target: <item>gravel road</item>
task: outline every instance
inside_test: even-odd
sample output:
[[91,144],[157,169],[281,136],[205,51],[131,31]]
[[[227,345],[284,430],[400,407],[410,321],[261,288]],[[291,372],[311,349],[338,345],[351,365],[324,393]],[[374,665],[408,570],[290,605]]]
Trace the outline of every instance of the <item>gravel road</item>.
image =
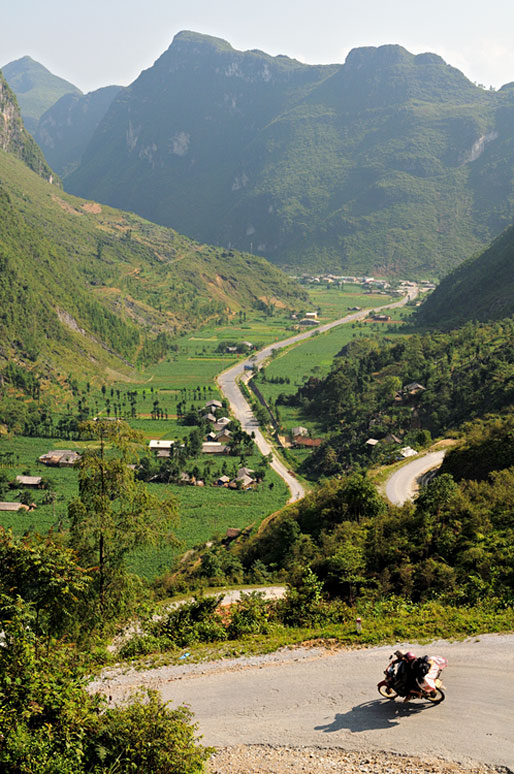
[[[217,747],[258,746],[327,749],[370,755],[382,752],[474,764],[510,767],[514,770],[514,635],[486,635],[456,643],[439,642],[426,646],[400,645],[418,652],[445,655],[450,661],[444,676],[448,699],[436,707],[420,701],[406,703],[381,699],[375,689],[393,648],[389,646],[354,650],[330,650],[322,648],[288,649],[264,656],[159,668],[140,672],[110,670],[92,689],[101,690],[120,702],[132,688],[144,686],[158,688],[166,701],[190,704],[206,743]],[[317,771],[314,767],[297,771]],[[257,768],[246,771],[267,771]]]

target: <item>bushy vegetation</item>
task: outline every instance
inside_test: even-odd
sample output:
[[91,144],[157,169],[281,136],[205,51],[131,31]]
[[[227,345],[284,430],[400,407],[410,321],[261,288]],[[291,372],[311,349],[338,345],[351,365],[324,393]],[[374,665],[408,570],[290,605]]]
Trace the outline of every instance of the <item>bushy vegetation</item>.
[[[314,475],[334,475],[357,464],[365,466],[372,461],[390,461],[399,447],[411,444],[418,448],[426,445],[430,438],[456,428],[465,421],[492,411],[501,411],[514,402],[514,389],[509,375],[514,367],[514,322],[511,317],[495,323],[469,323],[461,328],[445,333],[438,332],[416,333],[399,341],[363,339],[350,342],[344,347],[326,378],[311,377],[293,396],[287,395],[282,399],[285,403],[300,406],[306,415],[316,419],[330,434],[324,445],[305,462],[305,470]],[[379,441],[372,451],[365,444],[370,437]]]

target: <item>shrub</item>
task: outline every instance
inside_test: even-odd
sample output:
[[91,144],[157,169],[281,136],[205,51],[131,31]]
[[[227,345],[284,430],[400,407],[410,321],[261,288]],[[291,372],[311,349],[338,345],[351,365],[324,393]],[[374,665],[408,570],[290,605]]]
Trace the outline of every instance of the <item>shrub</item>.
[[124,774],[135,772],[150,772],[154,774],[201,774],[204,770],[204,763],[213,751],[199,745],[195,736],[197,726],[192,723],[192,712],[183,706],[170,711],[155,691],[149,691],[145,696],[137,697],[128,705],[107,710],[100,717],[98,729],[94,742],[89,751],[91,762],[98,760],[101,766],[92,771],[114,771]]
[[155,633],[165,637],[178,646],[182,647],[190,645],[196,642],[208,642],[226,639],[226,631],[216,610],[222,600],[221,596],[195,598],[192,602],[183,604],[170,611],[166,619],[156,624]]
[[232,615],[230,623],[227,631],[229,639],[236,639],[244,635],[261,633],[265,634],[268,632],[269,610],[269,604],[264,598],[263,594],[258,592],[252,592],[249,594],[241,594],[241,598]]

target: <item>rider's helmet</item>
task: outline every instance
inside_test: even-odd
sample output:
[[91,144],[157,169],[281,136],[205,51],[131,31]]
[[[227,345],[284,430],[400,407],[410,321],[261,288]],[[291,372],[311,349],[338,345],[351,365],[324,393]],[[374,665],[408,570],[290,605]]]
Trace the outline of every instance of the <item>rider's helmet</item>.
[[404,654],[404,658],[408,661],[412,661],[416,659],[416,655],[411,651],[408,651],[408,652]]

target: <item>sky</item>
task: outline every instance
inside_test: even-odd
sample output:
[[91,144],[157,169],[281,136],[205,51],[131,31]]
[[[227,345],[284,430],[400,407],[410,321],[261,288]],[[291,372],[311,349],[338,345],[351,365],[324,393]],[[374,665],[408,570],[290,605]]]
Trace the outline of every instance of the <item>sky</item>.
[[413,53],[430,51],[438,54],[473,81],[498,88],[505,83],[514,81],[514,47],[511,41],[514,28],[514,3],[510,0],[429,0],[281,0],[60,0],[3,0],[0,18],[1,42],[0,66],[28,54],[57,75],[65,78],[85,92],[111,84],[128,85],[167,49],[176,33],[185,29],[225,38],[237,49],[260,49],[272,55],[285,54],[307,63],[342,63],[353,47],[398,43]]

